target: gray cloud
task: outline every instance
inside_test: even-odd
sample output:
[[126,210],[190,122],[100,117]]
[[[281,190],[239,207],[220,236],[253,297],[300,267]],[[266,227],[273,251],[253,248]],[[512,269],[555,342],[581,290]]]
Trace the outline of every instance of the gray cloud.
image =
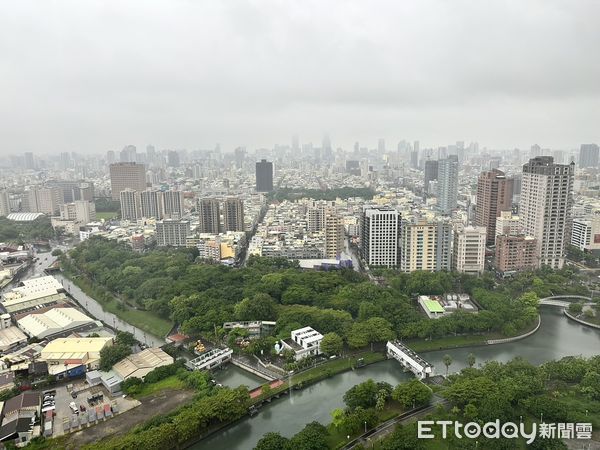
[[136,0],[119,2],[58,0],[51,2],[21,0],[0,4],[0,132],[3,151],[104,151],[132,143],[194,149],[220,142],[226,150],[238,145],[265,146],[287,141],[297,132],[303,141],[319,141],[323,132],[329,131],[335,145],[350,146],[356,139],[373,146],[379,136],[391,143],[403,138],[421,140],[424,145],[441,145],[460,139],[477,140],[486,145],[500,147],[528,146],[535,141],[547,146],[569,148],[598,139],[600,61],[598,55],[600,3],[593,1],[418,1],[329,2]]

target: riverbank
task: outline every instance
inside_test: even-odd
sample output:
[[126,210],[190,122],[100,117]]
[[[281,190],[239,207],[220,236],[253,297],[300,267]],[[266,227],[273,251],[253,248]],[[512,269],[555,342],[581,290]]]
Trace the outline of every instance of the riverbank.
[[61,275],[67,280],[79,288],[84,293],[101,305],[102,309],[116,316],[123,321],[152,335],[163,338],[169,333],[173,326],[173,322],[157,316],[151,312],[132,308],[119,301],[106,290],[96,287],[81,275],[74,276],[64,271]]
[[[284,383],[277,388],[270,390],[268,394],[260,396],[252,400],[251,405],[256,407],[266,403],[270,403],[285,395],[289,395],[293,392],[301,391],[316,383],[321,382],[336,375],[353,370],[361,371],[356,366],[358,359],[363,359],[364,367],[387,360],[385,353],[370,351],[359,352],[349,356],[328,361],[315,367],[309,368],[291,376],[291,380],[284,380]],[[217,433],[238,423],[249,416],[247,415],[243,417],[227,423],[221,423],[217,425],[212,429],[188,443],[184,448],[188,448],[194,446],[211,437]]]
[[442,338],[427,340],[417,340],[411,339],[402,342],[415,352],[425,352],[455,349],[480,346],[493,345],[511,342],[528,337],[538,331],[541,324],[541,316],[538,315],[538,319],[535,323],[520,330],[513,336],[503,336],[498,333],[492,333],[477,335],[470,335],[450,336]]
[[589,322],[574,316],[568,312],[566,308],[563,309],[563,314],[569,319],[579,323],[585,326],[587,326],[593,328],[600,329],[600,325]]

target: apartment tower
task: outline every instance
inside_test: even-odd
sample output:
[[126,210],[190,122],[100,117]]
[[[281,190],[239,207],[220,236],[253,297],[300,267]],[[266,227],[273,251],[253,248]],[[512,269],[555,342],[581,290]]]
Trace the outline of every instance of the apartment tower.
[[572,199],[575,164],[555,164],[552,156],[540,156],[531,159],[523,168],[519,215],[521,228],[525,235],[534,237],[537,241],[539,265],[546,265],[556,269],[562,268],[564,264],[566,247],[570,238],[570,225],[573,197]]
[[476,208],[475,224],[486,228],[487,238],[487,245],[492,247],[495,243],[496,227],[496,220],[502,211],[511,211],[513,190],[512,187],[512,179],[506,177],[503,171],[495,169],[486,172],[482,172],[478,178]]

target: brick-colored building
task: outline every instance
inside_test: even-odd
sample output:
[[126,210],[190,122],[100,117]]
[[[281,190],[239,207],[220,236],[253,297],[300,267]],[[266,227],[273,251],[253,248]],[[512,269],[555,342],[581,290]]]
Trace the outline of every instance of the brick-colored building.
[[511,236],[507,235],[498,235],[496,239],[496,251],[495,258],[497,271],[504,274],[508,272],[527,270],[533,270],[539,267],[537,244],[537,240],[535,238],[522,235]]

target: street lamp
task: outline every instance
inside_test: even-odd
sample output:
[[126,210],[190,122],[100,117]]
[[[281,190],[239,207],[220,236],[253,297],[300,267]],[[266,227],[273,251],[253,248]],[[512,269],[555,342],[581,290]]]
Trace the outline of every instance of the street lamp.
[[365,428],[365,434],[367,431],[367,423],[365,420],[364,424]]
[[543,423],[543,413],[540,413],[540,422]]

